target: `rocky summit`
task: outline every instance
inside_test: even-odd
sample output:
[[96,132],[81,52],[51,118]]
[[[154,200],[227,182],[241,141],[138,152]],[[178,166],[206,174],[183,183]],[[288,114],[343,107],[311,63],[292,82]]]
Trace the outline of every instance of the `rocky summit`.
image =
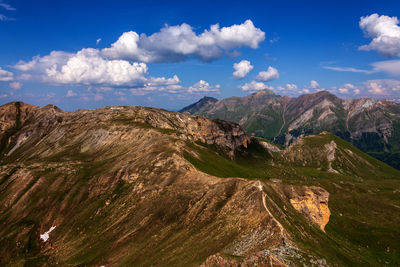
[[[328,132],[323,132],[296,139],[284,148],[265,139],[248,136],[239,124],[219,119],[212,119],[152,108],[124,106],[66,112],[52,105],[41,107],[14,101],[0,107],[0,266],[25,266],[327,266],[394,266],[400,264],[400,172],[363,152],[348,142]],[[397,106],[389,102],[343,101],[320,92],[312,97],[329,99],[325,101],[318,100],[281,98],[265,91],[246,98],[220,101],[207,100],[207,104],[199,107],[211,107],[216,117],[224,109],[230,121],[238,121],[251,133],[256,131],[252,123],[273,120],[272,112],[284,121],[271,127],[272,132],[262,132],[266,137],[278,139],[292,133],[316,115],[320,120],[321,130],[325,121],[335,122],[338,114],[351,109],[352,115],[341,117],[353,136],[363,136],[364,131],[357,126],[359,116],[378,116],[364,111],[371,108],[395,114]],[[388,139],[386,145],[394,138],[386,119],[382,119],[375,129]],[[242,116],[233,112],[239,101],[254,109]],[[260,109],[255,103],[263,103],[266,98],[269,104]],[[304,110],[296,117],[290,115],[299,109]],[[337,103],[347,108],[336,111]],[[317,110],[315,101],[322,103]]]
[[214,102],[208,102],[200,106],[195,104],[182,109],[183,113],[200,115],[212,118],[218,118],[239,123],[249,134],[268,139],[276,143],[287,146],[300,137],[312,134],[318,134],[324,131],[330,132],[353,144],[363,151],[380,160],[400,170],[400,104],[395,102],[383,100],[376,100],[371,98],[351,99],[343,100],[326,91],[322,91],[293,98],[285,96],[281,97],[266,89],[244,97],[233,97]]

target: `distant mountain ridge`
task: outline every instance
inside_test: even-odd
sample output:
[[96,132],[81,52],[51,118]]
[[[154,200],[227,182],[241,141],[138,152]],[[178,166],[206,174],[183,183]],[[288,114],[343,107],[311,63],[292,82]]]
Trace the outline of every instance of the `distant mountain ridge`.
[[303,95],[296,97],[278,96],[268,89],[243,97],[232,97],[228,98],[194,108],[190,106],[182,109],[184,113],[222,119],[239,123],[249,134],[268,139],[282,145],[288,145],[299,137],[328,131],[352,143],[360,149],[400,170],[400,104],[391,101],[366,98],[344,100],[326,91]]
[[205,96],[198,101],[178,111],[182,113],[183,113],[188,110],[192,111],[193,113],[195,110],[199,110],[203,108],[208,105],[210,105],[218,101],[218,99],[211,97]]

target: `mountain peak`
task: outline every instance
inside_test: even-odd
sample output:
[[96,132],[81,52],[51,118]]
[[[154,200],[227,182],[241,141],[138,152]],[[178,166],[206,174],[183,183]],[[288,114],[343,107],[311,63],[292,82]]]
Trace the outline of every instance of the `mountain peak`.
[[250,95],[258,96],[265,95],[275,95],[275,94],[272,90],[268,89],[264,89],[260,90]]
[[181,109],[179,112],[183,113],[185,112],[189,113],[196,112],[203,107],[214,103],[218,101],[218,99],[212,97],[206,96],[205,96],[202,98],[193,104],[192,104]]

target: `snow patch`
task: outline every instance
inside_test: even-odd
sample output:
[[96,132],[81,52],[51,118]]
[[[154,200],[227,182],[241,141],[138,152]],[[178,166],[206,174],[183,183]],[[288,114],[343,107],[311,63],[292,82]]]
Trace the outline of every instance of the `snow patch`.
[[40,235],[40,239],[44,240],[42,241],[45,242],[49,239],[49,235],[56,227],[57,226],[52,226],[48,231],[43,234]]

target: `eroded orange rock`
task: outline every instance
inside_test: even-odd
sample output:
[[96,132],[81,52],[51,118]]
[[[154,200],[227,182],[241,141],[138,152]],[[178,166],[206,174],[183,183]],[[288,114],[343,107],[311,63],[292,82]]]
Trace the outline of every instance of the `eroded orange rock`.
[[328,205],[329,193],[324,189],[320,187],[314,186],[305,186],[299,187],[291,186],[289,192],[289,200],[293,207],[298,211],[302,213],[313,222],[317,224],[321,229],[321,230],[325,232],[325,227],[328,223],[331,214]]

